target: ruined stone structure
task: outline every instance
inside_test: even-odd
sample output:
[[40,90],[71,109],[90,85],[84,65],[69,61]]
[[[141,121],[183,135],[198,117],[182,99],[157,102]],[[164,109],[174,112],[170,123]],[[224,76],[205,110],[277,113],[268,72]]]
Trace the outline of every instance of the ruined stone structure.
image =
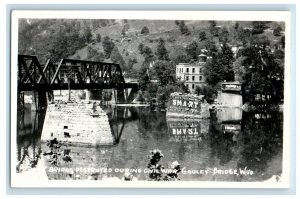
[[43,129],[41,139],[43,141],[56,138],[57,140],[69,143],[74,143],[86,145],[111,145],[115,143],[115,140],[111,132],[111,131],[107,115],[100,107],[98,102],[86,102],[82,101],[77,103],[71,102],[56,103],[48,105]]
[[[100,180],[104,177],[108,175],[109,164],[111,160],[112,153],[112,149],[109,147],[96,148],[94,147],[66,146],[62,146],[56,151],[62,155],[57,156],[49,155],[43,155],[43,160],[45,171],[47,175],[49,180],[79,180],[96,179]],[[42,151],[49,151],[49,147],[42,143]],[[56,162],[53,164],[53,160]]]

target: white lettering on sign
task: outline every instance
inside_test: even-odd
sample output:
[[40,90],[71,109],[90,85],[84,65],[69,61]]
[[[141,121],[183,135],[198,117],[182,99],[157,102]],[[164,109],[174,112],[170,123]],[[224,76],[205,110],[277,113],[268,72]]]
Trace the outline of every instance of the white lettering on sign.
[[239,88],[239,86],[237,85],[224,85],[228,88]]
[[197,128],[192,128],[184,129],[186,128],[180,129],[173,128],[172,130],[172,134],[175,135],[197,135],[199,134],[197,130]]
[[194,107],[197,108],[198,104],[198,102],[196,100],[194,103]]
[[225,126],[225,129],[228,130],[236,130],[237,128],[233,126]]
[[176,104],[176,99],[173,100],[173,105],[176,106],[177,102]]
[[197,107],[199,103],[196,101],[189,101],[174,99],[172,103],[173,106],[180,106],[193,108],[197,108]]

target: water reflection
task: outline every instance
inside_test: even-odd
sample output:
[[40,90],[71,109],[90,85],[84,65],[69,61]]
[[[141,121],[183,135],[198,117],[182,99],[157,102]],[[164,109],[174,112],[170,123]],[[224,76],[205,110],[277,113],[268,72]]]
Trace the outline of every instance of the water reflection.
[[[57,164],[51,164],[51,156],[45,156],[41,153],[47,153],[52,150],[45,144],[41,144],[39,140],[44,116],[40,115],[31,120],[27,118],[33,118],[29,110],[25,110],[23,122],[18,119],[18,153],[17,157],[19,164],[16,172],[23,172],[25,167],[32,168],[36,162],[42,162],[46,167],[48,179],[88,179],[101,180],[116,179],[121,180],[124,176],[126,169],[131,171],[132,175],[139,180],[147,180],[148,173],[144,172],[149,162],[147,156],[152,149],[160,149],[164,155],[160,163],[170,169],[172,162],[178,161],[181,166],[186,173],[182,172],[177,175],[180,180],[212,181],[260,181],[268,179],[274,175],[280,175],[282,171],[282,141],[283,117],[281,112],[263,111],[245,113],[240,109],[231,109],[212,112],[210,119],[193,120],[166,118],[165,112],[154,111],[147,107],[128,107],[106,106],[103,109],[107,112],[112,133],[115,137],[116,144],[112,146],[89,147],[69,146],[62,146],[57,149]],[[253,170],[254,175],[217,175],[198,173],[192,173],[192,171],[220,169],[221,170],[246,168]]]
[[40,139],[44,120],[45,116],[45,112],[30,112],[31,108],[28,104],[23,111],[18,111],[17,118],[17,164],[16,171],[18,172],[27,171],[32,168],[36,167],[38,161],[39,161],[41,154],[41,150]]

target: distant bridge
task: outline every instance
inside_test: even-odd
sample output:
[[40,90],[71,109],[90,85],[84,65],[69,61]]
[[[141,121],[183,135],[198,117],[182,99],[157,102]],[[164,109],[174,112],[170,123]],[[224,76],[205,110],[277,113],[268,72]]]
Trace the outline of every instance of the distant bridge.
[[119,64],[78,60],[68,59],[48,59],[45,65],[40,64],[36,56],[26,55],[18,55],[18,91],[32,91],[30,90],[41,91],[64,90],[70,89],[74,90],[91,89],[128,89],[126,88],[138,89],[138,83],[134,82],[130,82],[126,83],[123,76],[122,71]]

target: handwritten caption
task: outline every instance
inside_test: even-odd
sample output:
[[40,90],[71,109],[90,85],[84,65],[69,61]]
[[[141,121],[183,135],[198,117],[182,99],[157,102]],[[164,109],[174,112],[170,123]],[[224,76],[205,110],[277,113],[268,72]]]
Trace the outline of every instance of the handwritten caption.
[[[85,173],[127,173],[125,172],[134,173],[145,173],[143,174],[156,173],[161,172],[167,174],[176,172],[175,170],[171,169],[163,169],[159,171],[154,169],[155,170],[136,168],[137,169],[127,168],[104,168],[82,167],[71,168],[65,167],[49,167],[48,170],[51,173],[72,173],[76,172]],[[184,175],[234,175],[238,176],[240,175],[249,176],[254,175],[254,171],[246,167],[242,168],[234,169],[221,169],[214,167],[216,168],[196,169],[188,169],[184,167],[185,168],[182,168],[180,173]]]

